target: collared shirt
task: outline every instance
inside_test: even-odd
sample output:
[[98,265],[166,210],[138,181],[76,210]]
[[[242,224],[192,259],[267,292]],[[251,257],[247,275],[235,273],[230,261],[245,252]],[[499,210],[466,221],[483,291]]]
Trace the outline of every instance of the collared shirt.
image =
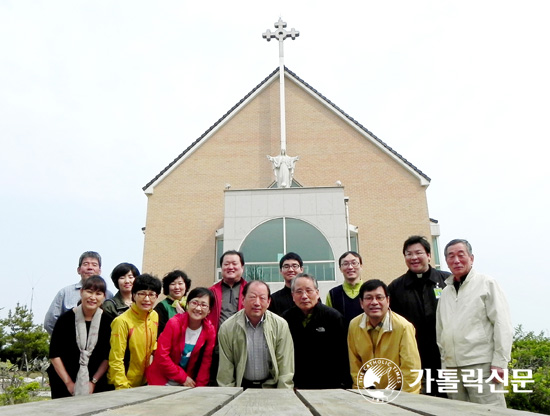
[[[56,322],[60,315],[77,306],[78,302],[81,300],[80,291],[82,287],[82,281],[65,287],[58,292],[51,304],[45,317],[44,326],[45,330],[51,335],[53,331]],[[111,292],[107,290],[106,299],[112,298],[113,296]]]
[[350,284],[349,282],[344,280],[343,284],[343,289],[346,294],[351,298],[356,298],[359,294],[360,288],[363,282],[364,281],[360,280],[354,285]]
[[[381,323],[374,327],[369,326],[368,332],[371,338],[373,345],[374,346],[376,345],[380,334],[381,324]],[[374,353],[374,349],[373,347],[373,351]]]
[[302,324],[304,328],[308,325],[311,320],[313,316],[313,314],[312,312],[304,316],[302,323]]
[[[342,284],[342,287],[344,292],[349,298],[354,299],[359,296],[359,294],[360,288],[363,282],[364,281],[360,280],[354,285],[351,284],[345,280],[344,280]],[[330,307],[333,307],[332,303],[332,299],[330,295],[330,293],[328,293],[326,299],[326,305]]]
[[227,319],[233,315],[238,311],[238,304],[241,282],[242,284],[242,279],[238,280],[240,281],[234,283],[232,287],[228,285],[222,281],[221,285],[222,293],[222,300],[219,325],[220,325]]
[[391,316],[389,308],[384,317],[376,326],[372,326],[366,314],[364,314],[359,326],[366,329],[372,341],[373,347],[373,354],[374,352],[380,335],[384,332],[392,331]]
[[466,279],[468,275],[468,273],[460,278],[460,280],[453,279],[453,284],[457,293],[462,285]]
[[258,381],[267,379],[270,375],[270,360],[271,360],[263,329],[265,320],[265,313],[256,327],[253,326],[245,313],[247,344],[247,357],[246,366],[244,374],[244,378],[253,381]]

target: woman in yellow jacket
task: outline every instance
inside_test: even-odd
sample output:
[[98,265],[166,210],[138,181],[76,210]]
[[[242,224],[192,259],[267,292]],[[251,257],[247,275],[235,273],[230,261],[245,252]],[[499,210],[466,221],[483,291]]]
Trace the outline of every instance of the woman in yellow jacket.
[[111,328],[111,348],[109,356],[109,363],[108,378],[110,383],[114,385],[116,389],[122,389],[141,386],[147,383],[145,373],[152,360],[152,354],[156,347],[158,324],[158,314],[152,309],[161,290],[161,283],[159,279],[149,274],[143,274],[135,279],[132,289],[133,302],[129,309],[112,321]]

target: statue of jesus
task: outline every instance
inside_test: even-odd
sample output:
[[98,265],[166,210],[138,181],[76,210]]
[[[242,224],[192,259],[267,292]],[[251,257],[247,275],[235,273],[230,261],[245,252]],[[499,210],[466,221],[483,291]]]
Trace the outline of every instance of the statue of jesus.
[[273,157],[268,155],[267,158],[272,162],[273,166],[273,170],[277,183],[277,188],[290,188],[291,186],[294,173],[295,163],[299,160],[299,156],[291,157],[287,155],[283,148],[280,155]]

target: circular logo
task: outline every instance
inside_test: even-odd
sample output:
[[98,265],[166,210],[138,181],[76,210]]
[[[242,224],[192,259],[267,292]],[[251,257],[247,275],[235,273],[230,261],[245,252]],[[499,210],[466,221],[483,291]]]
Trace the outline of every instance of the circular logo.
[[399,367],[391,360],[383,358],[376,358],[365,362],[359,371],[357,378],[357,384],[360,394],[367,400],[373,403],[388,403],[395,399],[399,394],[401,390],[403,382],[403,376]]

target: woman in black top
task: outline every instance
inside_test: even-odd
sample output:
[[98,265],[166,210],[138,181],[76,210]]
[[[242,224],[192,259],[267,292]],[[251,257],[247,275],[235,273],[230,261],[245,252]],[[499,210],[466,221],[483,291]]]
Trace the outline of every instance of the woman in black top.
[[52,399],[77,395],[85,395],[110,389],[106,379],[106,371],[108,367],[108,359],[110,347],[110,320],[100,307],[105,298],[106,286],[104,279],[99,276],[92,276],[85,281],[81,290],[81,304],[61,315],[56,323],[51,337],[49,358],[51,362],[48,372],[50,382]]

